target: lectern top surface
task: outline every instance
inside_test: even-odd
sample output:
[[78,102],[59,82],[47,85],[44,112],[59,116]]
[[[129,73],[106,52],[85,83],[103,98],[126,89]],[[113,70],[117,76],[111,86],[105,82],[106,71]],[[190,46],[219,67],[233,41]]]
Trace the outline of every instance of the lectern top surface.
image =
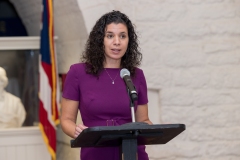
[[146,125],[141,125],[133,123],[123,125],[119,126],[107,126],[91,127],[84,130],[83,131],[76,139],[71,141],[71,147],[75,148],[76,147],[98,147],[117,146],[121,145],[121,141],[124,139],[137,139],[138,141],[138,145],[145,145],[164,144],[168,142],[179,134],[186,129],[184,124],[164,124],[150,125],[144,124]]

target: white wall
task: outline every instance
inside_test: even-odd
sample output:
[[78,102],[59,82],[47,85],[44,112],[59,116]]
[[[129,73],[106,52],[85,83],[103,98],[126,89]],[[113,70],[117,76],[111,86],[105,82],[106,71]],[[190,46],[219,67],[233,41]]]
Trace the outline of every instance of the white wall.
[[150,95],[150,104],[154,104],[149,107],[151,117],[152,117],[160,123],[183,123],[187,125],[187,130],[167,144],[160,146],[149,146],[148,149],[151,159],[239,159],[240,155],[240,128],[239,124],[240,116],[240,29],[240,1],[226,0],[170,0],[166,1],[162,0],[156,1],[134,0],[129,2],[125,0],[119,1],[96,1],[87,2],[83,0],[77,0],[82,11],[88,32],[100,15],[113,9],[118,9],[128,14],[137,27],[140,37],[141,46],[144,58],[142,68],[144,69],[148,84]]
[[[81,0],[73,0],[65,1],[55,1],[55,25],[56,35],[59,36],[58,50],[59,66],[61,72],[66,72],[71,64],[77,62],[84,45],[87,36],[97,19],[103,14],[112,10],[119,10],[127,14],[136,25],[140,40],[143,56],[143,60],[142,69],[144,70],[149,89],[150,101],[150,114],[156,123],[182,123],[186,124],[187,128],[183,133],[165,145],[153,146],[149,146],[148,150],[151,160],[185,160],[189,159],[200,160],[209,160],[213,159],[224,160],[238,160],[240,157],[240,128],[239,124],[240,118],[240,1],[236,0],[133,0],[118,0],[114,1],[108,0],[93,0],[89,1]],[[25,0],[12,0],[24,20],[24,22],[28,29],[29,33],[34,34],[38,33],[38,28],[32,22],[37,22],[38,4],[40,0],[32,2]]]
[[42,135],[39,129],[39,127],[33,126],[34,127],[30,127],[12,128],[0,129],[0,159],[3,160],[50,160],[51,158],[50,154],[48,154],[48,151],[43,140]]

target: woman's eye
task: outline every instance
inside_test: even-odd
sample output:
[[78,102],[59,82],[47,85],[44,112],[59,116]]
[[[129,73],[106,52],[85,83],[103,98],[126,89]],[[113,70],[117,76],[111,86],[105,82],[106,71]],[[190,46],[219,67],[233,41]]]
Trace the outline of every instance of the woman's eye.
[[112,35],[107,35],[107,38],[112,38],[114,36]]
[[121,35],[120,38],[122,39],[126,38],[126,35]]

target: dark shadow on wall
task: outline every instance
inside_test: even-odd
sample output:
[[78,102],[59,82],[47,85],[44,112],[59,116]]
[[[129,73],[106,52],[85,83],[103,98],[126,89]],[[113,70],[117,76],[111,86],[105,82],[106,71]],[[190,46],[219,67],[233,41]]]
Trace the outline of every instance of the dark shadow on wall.
[[0,0],[0,37],[18,36],[27,36],[27,32],[24,25],[23,24],[18,14],[15,9],[15,8],[9,0]]

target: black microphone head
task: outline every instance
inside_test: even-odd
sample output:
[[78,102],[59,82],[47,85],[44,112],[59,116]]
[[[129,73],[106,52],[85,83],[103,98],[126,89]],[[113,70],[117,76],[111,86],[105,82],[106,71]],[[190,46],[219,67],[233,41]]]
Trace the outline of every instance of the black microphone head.
[[120,75],[121,79],[122,78],[127,75],[130,76],[130,73],[128,69],[124,68],[122,70],[121,68]]

